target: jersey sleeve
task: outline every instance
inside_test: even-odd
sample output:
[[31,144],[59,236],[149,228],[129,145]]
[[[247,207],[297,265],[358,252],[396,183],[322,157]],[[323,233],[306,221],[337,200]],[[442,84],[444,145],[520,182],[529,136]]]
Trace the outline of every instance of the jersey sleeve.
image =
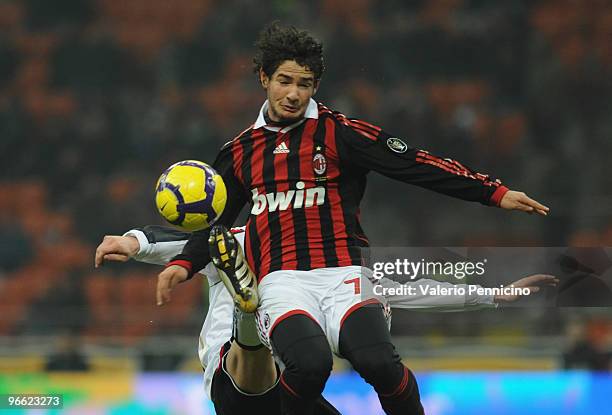
[[426,151],[412,148],[402,139],[387,133],[375,125],[359,120],[336,116],[341,125],[341,146],[346,154],[343,158],[367,171],[372,170],[394,179],[429,189],[442,194],[469,201],[476,201],[486,205],[498,206],[503,196],[508,190],[498,179],[472,170],[456,160],[436,156]]
[[[189,238],[191,233],[179,231],[173,228],[154,225],[147,225],[142,228],[138,228],[130,230],[123,235],[126,236],[134,236],[139,242],[139,250],[137,254],[133,256],[133,259],[139,262],[158,265],[164,265],[174,257],[181,253]],[[197,272],[209,278],[216,276],[216,270],[210,261],[204,268]]]
[[[247,194],[239,180],[235,175],[231,149],[232,141],[224,146],[214,162],[213,167],[223,178],[227,191],[227,202],[222,214],[215,223],[224,225],[228,228],[232,226],[243,208],[247,201]],[[189,278],[193,277],[193,273],[205,267],[210,261],[210,256],[208,244],[208,239],[210,232],[210,228],[205,230],[193,232],[183,248],[182,252],[174,257],[166,266],[178,265],[183,267],[189,271]]]
[[191,234],[187,232],[179,231],[173,228],[153,225],[148,225],[141,228],[132,229],[124,234],[124,236],[133,236],[139,241],[139,251],[133,258],[138,261],[151,264],[164,265],[175,256],[181,253]]
[[[391,308],[400,309],[405,309],[449,312],[475,310],[486,308],[497,308],[493,296],[487,295],[478,295],[471,292],[469,285],[463,284],[454,284],[428,279],[421,279],[408,282],[402,283],[386,278],[381,278],[377,283],[387,292],[400,289],[402,285],[409,287],[413,290],[411,295],[390,295],[386,297],[388,303]],[[452,289],[462,289],[465,295],[453,294],[442,295],[432,293],[436,287],[442,288],[454,292]]]

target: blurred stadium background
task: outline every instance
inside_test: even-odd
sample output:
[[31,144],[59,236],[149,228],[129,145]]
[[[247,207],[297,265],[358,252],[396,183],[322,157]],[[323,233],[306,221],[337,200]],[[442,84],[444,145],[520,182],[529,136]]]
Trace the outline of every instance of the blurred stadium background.
[[[55,392],[65,394],[65,413],[212,414],[204,395],[195,343],[206,307],[206,287],[196,280],[176,290],[174,301],[162,310],[154,307],[155,268],[131,264],[92,270],[94,248],[105,234],[117,234],[135,226],[159,222],[153,206],[153,189],[157,174],[174,161],[192,157],[211,162],[219,147],[253,121],[264,97],[251,71],[252,44],[260,27],[275,18],[311,30],[325,42],[328,68],[317,98],[344,113],[376,122],[416,146],[456,158],[493,174],[551,206],[553,214],[545,219],[480,208],[406,186],[389,194],[387,179],[372,176],[363,208],[363,225],[374,244],[393,246],[612,246],[612,72],[612,3],[608,0],[510,1],[485,0],[313,0],[237,1],[197,0],[1,0],[0,5],[0,365],[0,393]],[[404,312],[402,336],[395,336],[402,355],[420,375],[427,414],[610,414],[612,331],[612,308],[575,307],[444,314]],[[381,414],[372,391],[340,362],[326,392],[344,414]]]

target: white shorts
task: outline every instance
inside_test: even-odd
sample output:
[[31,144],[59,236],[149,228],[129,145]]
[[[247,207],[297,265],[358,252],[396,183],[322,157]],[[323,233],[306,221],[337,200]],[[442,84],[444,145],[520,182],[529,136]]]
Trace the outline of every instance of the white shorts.
[[275,327],[284,319],[293,315],[302,314],[307,316],[319,324],[326,336],[333,352],[339,354],[338,342],[340,330],[345,319],[355,310],[367,304],[374,303],[384,303],[384,299],[378,297],[373,294],[372,284],[366,275],[372,271],[366,268],[358,266],[321,268],[309,271],[294,271],[284,270],[272,272],[264,277],[259,286],[260,304],[256,314],[260,338],[265,345],[270,348],[270,337]]

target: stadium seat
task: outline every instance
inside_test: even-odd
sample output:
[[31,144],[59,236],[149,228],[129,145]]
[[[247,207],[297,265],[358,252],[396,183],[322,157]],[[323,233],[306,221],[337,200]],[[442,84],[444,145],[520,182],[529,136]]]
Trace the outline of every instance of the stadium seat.
[[85,276],[85,290],[92,320],[87,329],[85,334],[93,336],[102,336],[111,334],[113,326],[118,324],[118,320],[121,316],[117,305],[116,296],[118,288],[117,279],[113,276],[109,274],[99,273],[93,273]]
[[139,273],[127,273],[122,275],[119,281],[119,302],[121,313],[122,329],[121,333],[124,339],[129,342],[137,338],[141,338],[152,331],[152,317],[155,311],[155,286],[156,281],[154,275]]

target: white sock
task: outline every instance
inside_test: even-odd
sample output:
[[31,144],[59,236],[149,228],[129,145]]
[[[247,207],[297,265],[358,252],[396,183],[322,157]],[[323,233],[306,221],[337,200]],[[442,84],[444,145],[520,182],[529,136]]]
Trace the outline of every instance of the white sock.
[[233,337],[240,347],[248,350],[251,349],[260,349],[263,345],[259,338],[256,320],[255,313],[245,313],[236,307],[234,308],[233,327]]

